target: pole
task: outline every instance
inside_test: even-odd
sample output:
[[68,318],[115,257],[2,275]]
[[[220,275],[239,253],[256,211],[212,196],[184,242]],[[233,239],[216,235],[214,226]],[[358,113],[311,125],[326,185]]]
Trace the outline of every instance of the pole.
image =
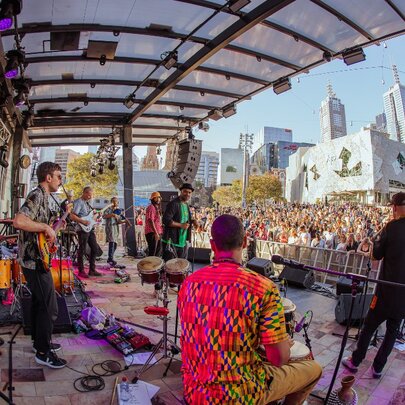
[[246,201],[246,197],[249,180],[249,154],[252,147],[253,141],[253,134],[247,134],[249,133],[242,134],[241,132],[239,142],[239,148],[243,149],[243,164],[242,187],[242,208],[246,208],[247,204]]

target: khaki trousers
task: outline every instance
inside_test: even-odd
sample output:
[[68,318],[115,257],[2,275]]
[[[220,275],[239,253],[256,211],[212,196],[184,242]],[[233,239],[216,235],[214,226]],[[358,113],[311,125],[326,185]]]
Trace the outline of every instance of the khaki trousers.
[[276,367],[267,362],[264,365],[267,374],[273,378],[269,390],[264,393],[258,402],[259,405],[264,405],[277,400],[281,399],[285,397],[284,405],[301,405],[309,395],[321,377],[322,373],[322,367],[316,362],[312,360],[307,360],[303,361],[292,361],[281,367]]

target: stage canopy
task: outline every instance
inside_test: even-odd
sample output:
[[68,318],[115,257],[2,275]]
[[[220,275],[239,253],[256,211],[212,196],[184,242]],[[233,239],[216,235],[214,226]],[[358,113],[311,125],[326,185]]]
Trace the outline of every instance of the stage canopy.
[[[25,0],[21,14],[17,16],[18,30],[25,53],[25,76],[31,86],[29,100],[35,115],[28,134],[34,146],[99,144],[99,140],[115,128],[131,125],[134,145],[161,144],[187,127],[205,123],[210,119],[222,119],[234,114],[238,104],[271,87],[280,92],[288,88],[288,79],[336,58],[344,59],[350,63],[362,58],[362,48],[405,33],[405,3],[401,0],[270,0],[209,0]],[[15,28],[1,32],[4,53],[15,47]]]

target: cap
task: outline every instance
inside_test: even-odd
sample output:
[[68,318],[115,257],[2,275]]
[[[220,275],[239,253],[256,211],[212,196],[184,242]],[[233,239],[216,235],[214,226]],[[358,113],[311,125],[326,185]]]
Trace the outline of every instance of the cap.
[[161,199],[161,196],[159,192],[152,192],[150,198],[151,201],[152,199],[160,197]]
[[190,183],[184,183],[180,188],[180,190],[187,189],[192,190],[190,191],[194,191],[194,189]]
[[394,194],[391,199],[389,203],[389,205],[401,206],[405,206],[405,192],[399,192],[395,194]]

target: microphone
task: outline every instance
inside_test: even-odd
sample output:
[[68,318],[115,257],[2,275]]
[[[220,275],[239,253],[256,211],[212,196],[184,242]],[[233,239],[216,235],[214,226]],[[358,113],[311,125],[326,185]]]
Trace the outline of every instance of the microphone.
[[282,256],[278,255],[272,255],[271,260],[273,263],[277,264],[281,264],[286,265],[291,267],[300,268],[304,268],[305,266],[304,264],[293,260],[283,258]]
[[306,311],[304,315],[300,321],[296,324],[295,328],[295,332],[299,333],[303,328],[308,319],[309,315],[310,317],[311,311],[309,310],[307,311]]

